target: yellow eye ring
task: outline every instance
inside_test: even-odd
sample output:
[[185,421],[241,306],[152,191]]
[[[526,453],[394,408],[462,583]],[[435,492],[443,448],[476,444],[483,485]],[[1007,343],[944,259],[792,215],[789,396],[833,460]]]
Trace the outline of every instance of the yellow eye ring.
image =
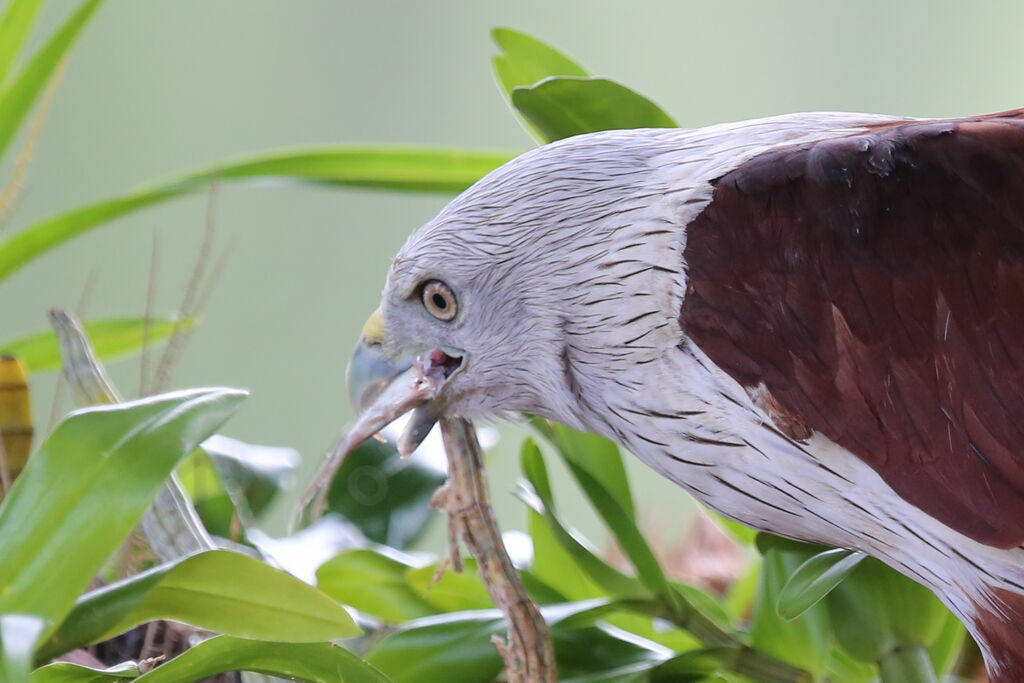
[[457,300],[451,289],[444,283],[438,280],[429,280],[422,289],[422,302],[426,310],[434,317],[443,321],[451,321],[457,314]]

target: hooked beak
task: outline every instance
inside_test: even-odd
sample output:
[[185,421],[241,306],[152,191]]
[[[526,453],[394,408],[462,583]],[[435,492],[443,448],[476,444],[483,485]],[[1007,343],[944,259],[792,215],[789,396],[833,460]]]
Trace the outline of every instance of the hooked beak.
[[[440,417],[436,399],[450,378],[463,367],[464,356],[462,352],[450,354],[437,348],[414,358],[389,359],[385,353],[386,335],[383,318],[379,308],[367,319],[347,370],[347,377],[350,399],[360,418],[348,434],[360,438],[360,442],[377,431],[364,435],[361,425],[378,430],[398,417],[412,410],[413,416],[398,443],[398,450],[403,457],[410,455],[420,444]],[[379,428],[377,422],[387,419]]]
[[358,413],[365,411],[394,378],[412,366],[412,358],[405,358],[395,362],[388,358],[383,351],[386,340],[383,318],[379,308],[368,319],[362,329],[360,339],[355,348],[347,368],[347,382],[350,401]]
[[346,456],[360,444],[398,418],[412,410],[412,416],[397,445],[400,455],[407,457],[417,448],[441,416],[438,399],[452,377],[465,366],[465,356],[462,352],[448,353],[440,349],[432,349],[413,358],[389,359],[385,353],[386,332],[382,315],[378,308],[366,322],[348,367],[347,378],[350,397],[359,415],[338,446],[321,467],[300,502],[300,511],[316,498],[316,515],[323,511],[327,488]]

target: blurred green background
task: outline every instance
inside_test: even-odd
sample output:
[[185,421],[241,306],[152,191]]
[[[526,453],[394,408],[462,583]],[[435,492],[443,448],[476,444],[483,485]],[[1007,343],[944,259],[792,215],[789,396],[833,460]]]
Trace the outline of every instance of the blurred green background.
[[[490,28],[503,25],[525,30],[566,51],[597,74],[612,76],[649,96],[687,126],[804,110],[855,110],[921,116],[965,115],[1024,105],[1021,69],[1024,5],[1012,2],[653,2],[382,2],[250,0],[108,0],[75,48],[30,169],[27,191],[5,230],[184,170],[255,151],[312,143],[399,142],[525,150],[534,144],[508,111],[492,80]],[[251,388],[254,396],[227,428],[231,437],[300,449],[308,476],[352,415],[344,393],[344,367],[363,320],[374,309],[390,258],[408,234],[439,211],[446,199],[367,191],[235,184],[220,186],[214,209],[218,241],[236,243],[227,269],[173,379],[175,387],[219,384]],[[75,307],[91,271],[97,273],[87,317],[142,314],[154,233],[159,233],[158,312],[173,312],[181,298],[201,241],[208,197],[202,194],[145,211],[97,230],[22,270],[0,289],[0,331],[4,338],[45,327],[48,306]],[[630,461],[643,518],[661,528],[677,528],[689,503],[680,490]],[[504,439],[491,457],[491,481],[503,528],[522,528],[525,508],[508,493],[517,474],[518,430],[503,426]],[[55,378],[45,375],[32,383],[39,425],[46,429]],[[138,386],[138,360],[112,363],[112,375],[127,396]],[[38,36],[46,35],[72,4],[50,3]],[[11,173],[12,153],[0,177]]]

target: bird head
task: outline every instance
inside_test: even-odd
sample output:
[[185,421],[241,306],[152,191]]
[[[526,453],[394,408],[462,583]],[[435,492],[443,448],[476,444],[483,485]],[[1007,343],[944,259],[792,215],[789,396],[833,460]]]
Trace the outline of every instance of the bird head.
[[[679,236],[672,215],[678,207],[664,201],[659,156],[665,151],[668,133],[651,135],[652,131],[616,131],[573,138],[529,152],[493,172],[457,198],[409,238],[391,265],[379,308],[367,322],[349,368],[349,390],[356,408],[365,412],[385,399],[389,414],[396,414],[395,401],[406,401],[402,408],[421,406],[409,429],[410,449],[440,414],[472,418],[521,413],[538,414],[573,426],[591,427],[587,402],[602,394],[602,382],[628,383],[628,370],[658,350],[655,338],[636,339],[653,330],[669,335],[677,313],[672,304],[681,271]],[[429,397],[414,399],[383,391],[414,364],[438,383]]]

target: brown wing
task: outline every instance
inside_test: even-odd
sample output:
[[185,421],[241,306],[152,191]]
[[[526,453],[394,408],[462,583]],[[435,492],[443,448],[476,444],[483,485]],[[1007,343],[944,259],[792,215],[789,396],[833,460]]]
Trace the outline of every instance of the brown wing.
[[1024,109],[980,118],[889,124],[862,134],[767,152],[717,180],[712,203],[689,225],[685,255],[690,280],[680,319],[685,332],[719,366],[751,391],[763,383],[771,407],[790,422],[788,434],[818,430],[871,465],[899,495],[954,529],[986,544],[1010,548],[1024,540]]

